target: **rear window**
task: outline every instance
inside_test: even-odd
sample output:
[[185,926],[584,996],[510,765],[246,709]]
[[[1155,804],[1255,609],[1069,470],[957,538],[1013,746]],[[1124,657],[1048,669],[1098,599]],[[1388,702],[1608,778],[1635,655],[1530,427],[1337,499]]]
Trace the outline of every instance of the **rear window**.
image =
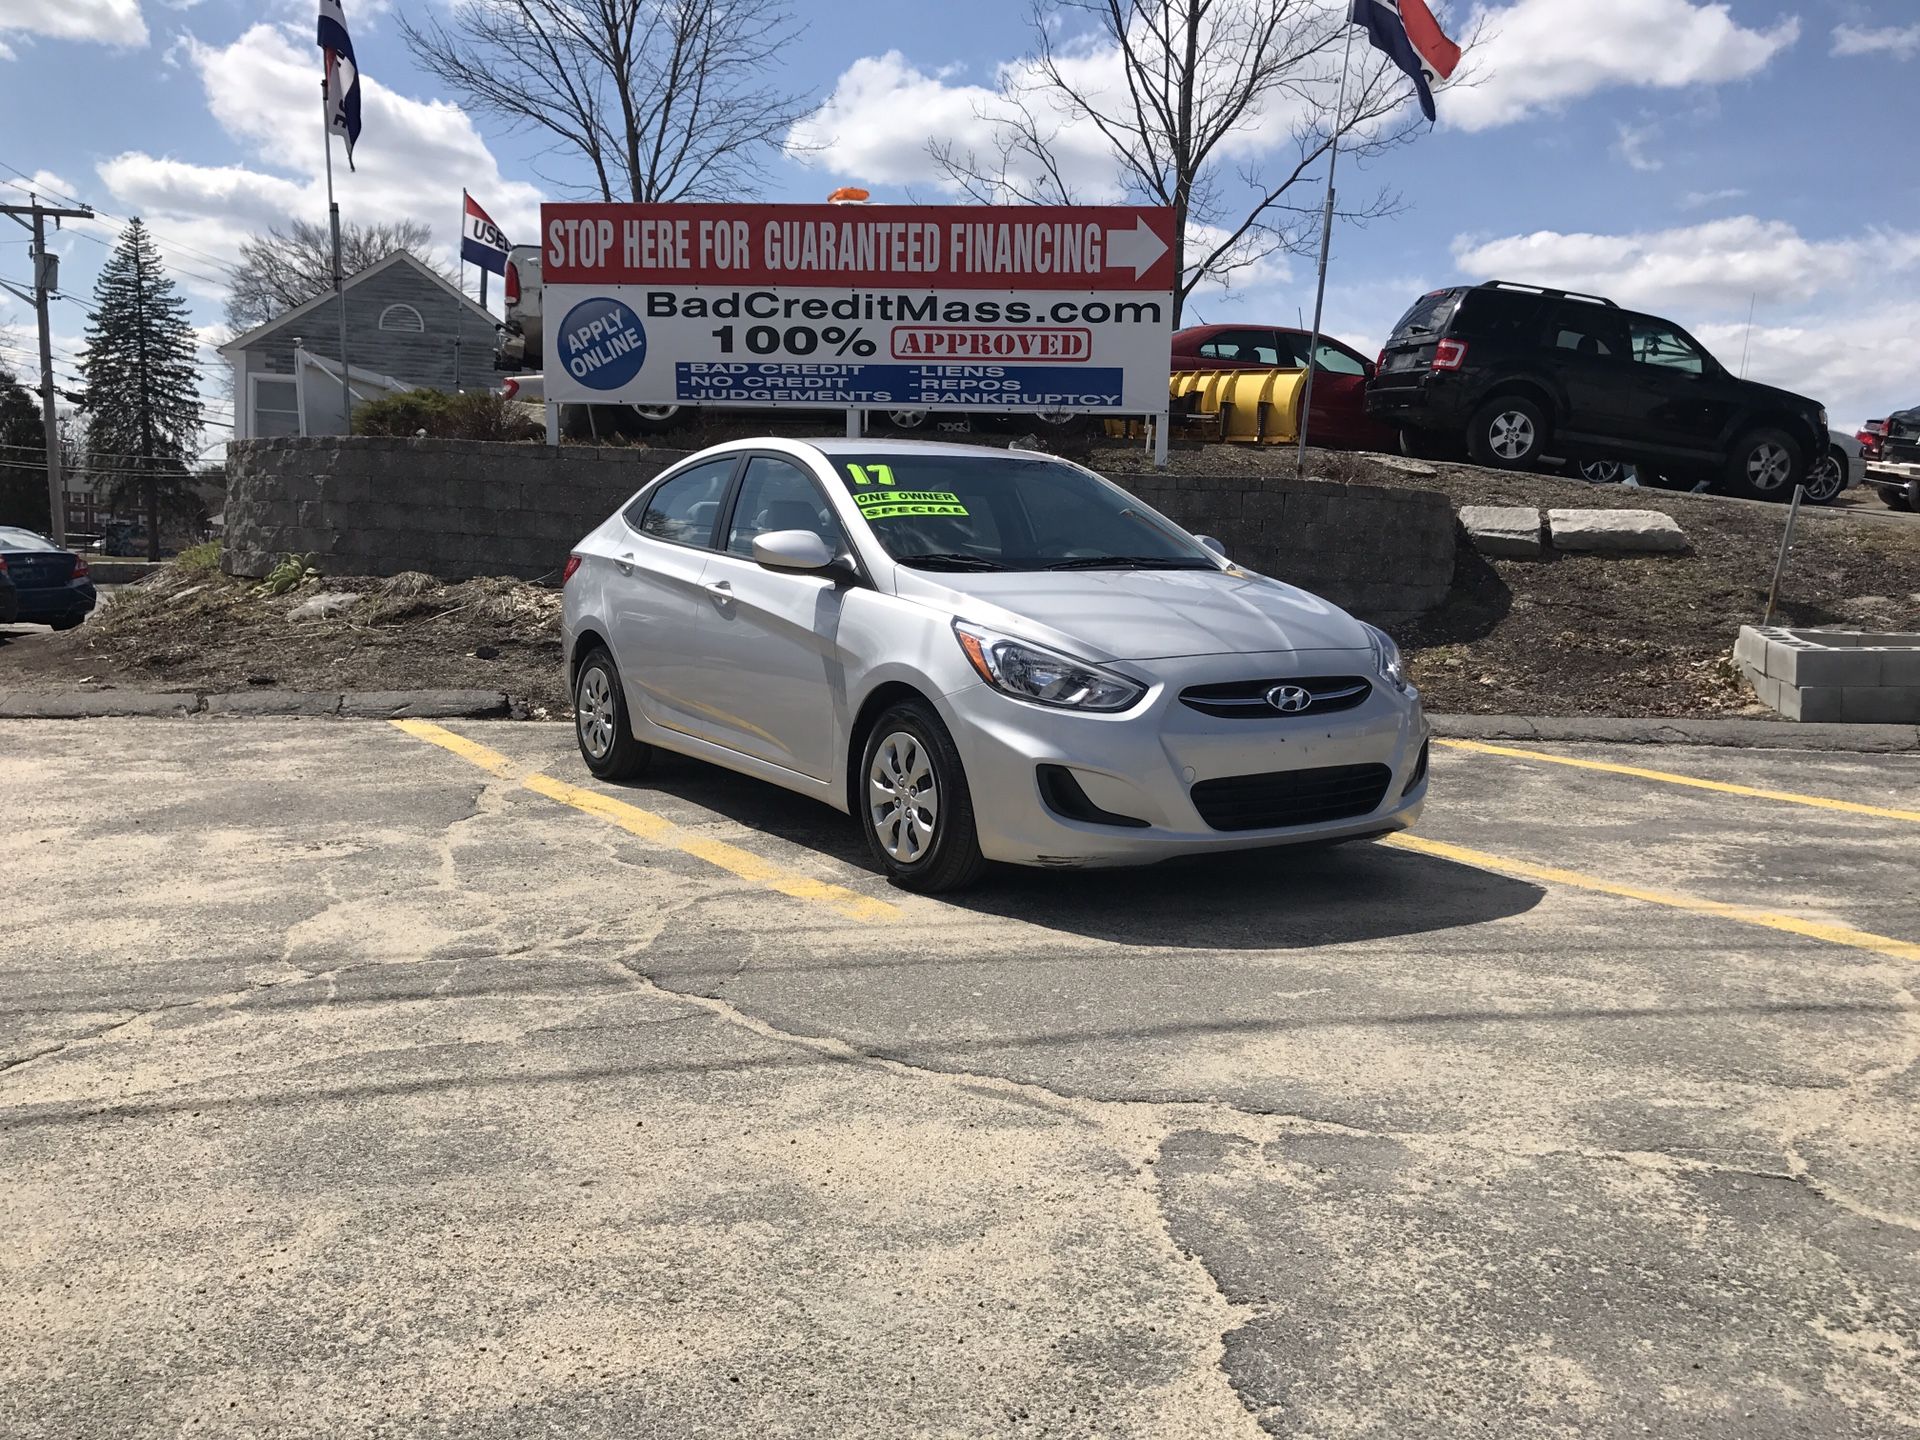
[[0,550],[29,551],[57,551],[59,547],[35,533],[14,527],[0,527]]
[[1462,292],[1458,290],[1445,290],[1423,296],[1403,315],[1394,328],[1392,339],[1397,340],[1441,333],[1445,329]]

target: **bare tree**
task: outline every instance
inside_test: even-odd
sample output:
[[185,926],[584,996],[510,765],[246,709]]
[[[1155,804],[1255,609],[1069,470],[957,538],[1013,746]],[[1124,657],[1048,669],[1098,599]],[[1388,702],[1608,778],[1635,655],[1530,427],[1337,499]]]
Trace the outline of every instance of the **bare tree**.
[[[329,227],[296,219],[286,230],[274,227],[241,243],[236,263],[229,268],[231,283],[223,314],[228,325],[237,335],[332,289],[332,251]],[[425,258],[432,237],[430,227],[418,221],[410,219],[371,225],[347,224],[342,227],[342,267],[350,276],[397,251],[408,251],[450,280],[454,277]]]
[[[1318,194],[1297,193],[1338,136],[1342,155],[1365,158],[1404,142],[1424,123],[1418,114],[1395,116],[1413,90],[1409,81],[1362,41],[1354,47],[1344,104],[1333,114],[1346,43],[1345,8],[1318,0],[1034,0],[1034,53],[1009,71],[994,105],[981,113],[995,137],[986,156],[945,141],[929,146],[934,159],[961,190],[980,202],[1075,203],[1074,152],[1096,135],[1130,199],[1172,207],[1177,218],[1175,324],[1194,288],[1205,280],[1223,281],[1277,253],[1311,254],[1317,243]],[[1359,205],[1340,208],[1341,218],[1362,222],[1397,210],[1397,197],[1381,191]],[[1277,134],[1255,157],[1246,139],[1268,128]]]
[[474,109],[549,138],[555,152],[583,158],[592,169],[598,199],[646,202],[729,198],[750,190],[791,125],[808,109],[806,98],[765,83],[766,73],[781,66],[781,53],[801,32],[782,0],[457,0],[447,16],[401,17],[401,31],[419,63]]

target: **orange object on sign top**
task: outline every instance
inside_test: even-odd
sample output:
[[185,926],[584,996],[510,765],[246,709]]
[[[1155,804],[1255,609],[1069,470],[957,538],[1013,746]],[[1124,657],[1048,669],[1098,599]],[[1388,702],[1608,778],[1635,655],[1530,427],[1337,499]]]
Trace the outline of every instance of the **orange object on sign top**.
[[829,204],[856,204],[865,203],[870,200],[870,191],[856,187],[842,187],[832,191],[828,198]]

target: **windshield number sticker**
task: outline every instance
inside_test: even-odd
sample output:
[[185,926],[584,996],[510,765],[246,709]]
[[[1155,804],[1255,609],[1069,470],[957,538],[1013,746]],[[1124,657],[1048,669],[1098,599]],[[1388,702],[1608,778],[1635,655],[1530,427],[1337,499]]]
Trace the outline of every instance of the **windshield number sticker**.
[[849,463],[846,468],[856,485],[863,486],[874,484],[890,487],[896,484],[890,464],[857,464]]
[[[969,513],[953,492],[894,490],[856,494],[855,501],[863,516],[869,520],[907,516],[949,516],[966,517]],[[870,469],[885,470],[885,466],[877,466]]]

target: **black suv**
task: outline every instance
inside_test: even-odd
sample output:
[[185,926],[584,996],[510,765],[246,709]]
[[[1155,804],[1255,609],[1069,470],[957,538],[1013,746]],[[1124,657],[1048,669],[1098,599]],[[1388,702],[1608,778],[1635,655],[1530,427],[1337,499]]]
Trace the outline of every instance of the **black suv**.
[[1506,469],[1530,468],[1548,455],[1579,460],[1627,460],[1646,473],[1690,481],[1713,480],[1739,495],[1785,499],[1827,449],[1827,413],[1813,400],[1733,376],[1684,330],[1660,318],[1625,310],[1603,298],[1496,281],[1435,291],[1419,299],[1395,326],[1366,395],[1368,414],[1399,427],[1410,453],[1438,455],[1462,443],[1474,461]]

